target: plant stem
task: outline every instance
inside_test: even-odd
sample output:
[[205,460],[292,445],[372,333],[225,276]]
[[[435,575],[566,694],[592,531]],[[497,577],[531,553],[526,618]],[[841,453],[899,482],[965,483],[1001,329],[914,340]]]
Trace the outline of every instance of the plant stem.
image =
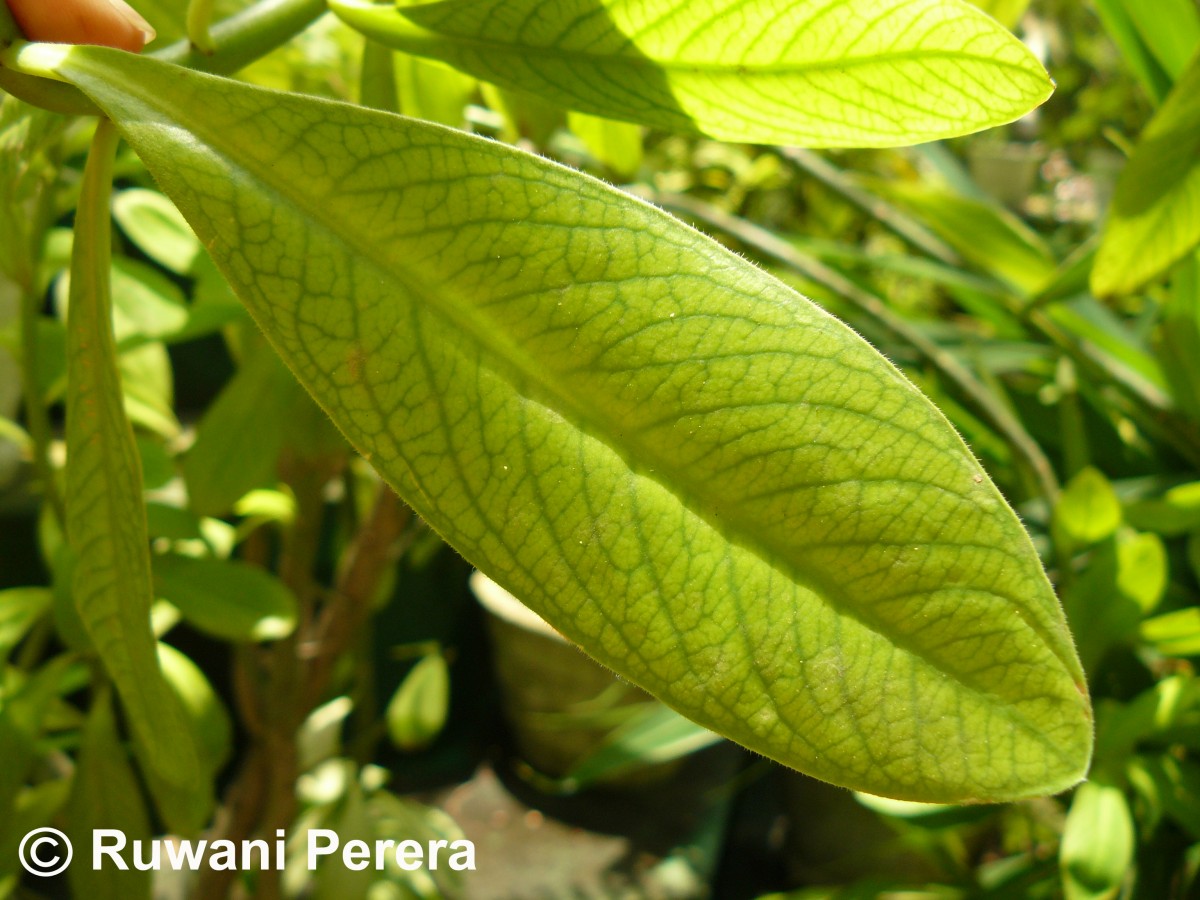
[[372,599],[388,567],[395,562],[397,541],[411,520],[412,513],[387,484],[380,483],[370,517],[359,529],[345,556],[345,564],[340,574],[331,600],[314,626],[313,652],[307,668],[304,695],[305,706],[312,709],[323,699],[334,666],[341,654],[346,651],[369,617]]
[[210,33],[210,26],[214,10],[215,0],[190,0],[188,7],[186,19],[186,28],[189,40],[193,47],[210,56],[216,48]]
[[998,432],[1034,478],[1042,495],[1052,505],[1057,499],[1060,487],[1052,465],[1037,443],[1008,408],[994,397],[978,379],[949,351],[937,344],[891,310],[884,300],[822,263],[804,256],[770,231],[690,197],[671,194],[656,194],[654,198],[658,203],[689,215],[732,236],[744,244],[796,271],[847,300],[867,316],[910,346],[976,406]]
[[326,12],[326,0],[264,0],[215,24],[209,34],[216,49],[209,54],[197,49],[189,39],[181,40],[152,54],[156,58],[197,70],[218,74],[231,74],[260,58],[290,40]]

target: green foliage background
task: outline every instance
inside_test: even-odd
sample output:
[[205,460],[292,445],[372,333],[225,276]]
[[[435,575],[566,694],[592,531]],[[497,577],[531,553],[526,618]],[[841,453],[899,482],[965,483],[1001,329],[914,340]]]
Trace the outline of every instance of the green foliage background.
[[[929,117],[856,116],[835,88],[791,119],[789,83],[817,51],[837,52],[836,29],[771,58],[765,87],[746,74],[776,47],[737,48],[719,29],[687,45],[726,68],[698,76],[668,28],[576,2],[585,46],[640,35],[598,63],[570,45],[546,68],[524,32],[494,25],[500,3],[435,4],[404,19],[388,5],[324,3],[289,3],[272,53],[217,27],[211,60],[185,50],[186,3],[135,3],[161,35],[148,50],[255,85],[396,111],[503,141],[599,176],[638,201],[522,153],[484,149],[453,133],[237,88],[99,50],[4,62],[72,82],[115,119],[136,155],[86,118],[65,118],[5,97],[0,115],[0,662],[0,896],[34,896],[15,849],[28,829],[54,823],[85,844],[88,828],[229,837],[321,826],[349,835],[457,837],[472,827],[411,794],[468,780],[482,758],[551,795],[583,791],[670,760],[707,758],[717,737],[665,707],[617,687],[560,711],[552,729],[590,730],[593,746],[557,772],[530,764],[518,721],[497,727],[504,671],[493,672],[462,567],[440,534],[601,660],[706,726],[862,795],[802,783],[786,847],[737,836],[785,770],[753,761],[706,813],[711,833],[694,878],[721,896],[1191,897],[1200,887],[1200,686],[1200,256],[1200,11],[1192,0],[980,3],[1038,53],[1058,88],[1038,111],[1005,126],[1047,93],[1037,69],[990,93],[988,58],[1026,66],[1017,47],[994,34],[967,77],[952,60],[901,73],[881,49],[852,75],[866,94],[904,78],[930,87]],[[832,407],[860,415],[890,396],[928,440],[911,447],[863,430],[807,468],[845,476],[860,445],[893,449],[873,456],[835,528],[743,500],[772,475],[724,453],[740,433],[776,427],[789,451],[822,434],[809,420],[734,420],[707,445],[652,428],[687,409],[688,357],[640,329],[677,316],[754,317],[762,299],[792,302],[777,283],[640,202],[671,211],[850,325],[934,402],[930,408],[820,311],[803,312],[796,332],[699,328],[682,340],[723,346],[735,362],[717,377],[763,402],[795,403],[786,366],[745,363],[752,353],[784,355],[817,330],[829,341],[794,355]],[[874,617],[913,563],[881,548],[891,538],[932,548],[913,584],[922,597],[995,568],[1009,597],[989,608],[954,592],[937,614],[999,622],[1016,606],[1039,637],[1019,663],[980,643],[945,656],[953,688],[920,668],[943,640],[905,607],[868,637],[840,636],[861,707],[794,662],[816,656],[844,601]],[[186,886],[194,895],[471,896],[473,873],[308,874],[295,868],[258,882],[207,875]],[[1023,744],[962,762],[946,747],[1023,716],[1062,764]],[[445,443],[409,444],[414,423],[381,414],[391,393],[443,397]],[[730,567],[736,589],[691,600],[698,574],[673,566],[681,545],[703,560],[750,546]],[[74,870],[75,895],[150,896],[150,875]],[[578,603],[610,592],[652,598],[613,630]],[[909,710],[867,661],[898,648],[915,688]],[[618,480],[648,474],[629,508],[588,501],[602,472]],[[308,290],[332,298],[321,321],[287,292],[298,266],[325,273]],[[943,765],[855,765],[850,761],[922,743]],[[676,278],[658,294],[570,293],[571,285]],[[1089,749],[1083,676],[1095,711],[1095,748],[1087,783],[1058,797],[1008,800],[1070,788]],[[620,366],[586,354],[592,325],[622,334]],[[403,174],[372,172],[367,161],[391,140],[414,161]],[[361,198],[385,185],[414,204],[371,219]],[[523,554],[557,541],[580,587],[555,581],[561,570]],[[710,695],[742,686],[755,664],[769,693],[709,706]],[[530,284],[589,313],[576,322],[528,301]],[[986,497],[987,515],[944,510],[933,491]],[[902,481],[924,466],[922,494],[862,488],[874,475]],[[234,291],[341,431],[336,430],[264,341]],[[543,247],[537,225],[607,237]],[[749,649],[730,663],[710,651],[750,627]],[[39,82],[37,97],[87,106],[66,84]],[[728,611],[741,595],[784,599],[739,618]],[[920,537],[943,514],[967,535]],[[988,807],[915,804],[874,794],[932,801],[992,800]],[[855,573],[886,572],[830,605]],[[963,555],[972,538],[1012,556]],[[487,349],[476,368],[461,368],[471,340]],[[775,644],[792,615],[804,636]],[[509,509],[510,541],[488,520]],[[1078,663],[1062,629],[1055,593],[1071,627]],[[869,529],[898,507],[896,531]],[[780,567],[806,590],[771,582]],[[775,860],[755,877],[744,858]],[[95,343],[111,314],[112,346]],[[635,548],[622,539],[652,521]]]

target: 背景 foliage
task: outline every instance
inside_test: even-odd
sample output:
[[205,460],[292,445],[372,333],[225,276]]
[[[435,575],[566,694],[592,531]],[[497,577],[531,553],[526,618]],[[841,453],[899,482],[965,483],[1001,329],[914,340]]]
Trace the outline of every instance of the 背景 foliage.
[[[414,566],[438,544],[348,450],[248,323],[218,268],[311,395],[425,521],[591,653],[696,720],[839,784],[918,799],[999,800],[1058,790],[1080,778],[1091,754],[1089,687],[1099,727],[1090,785],[1067,800],[959,810],[863,798],[857,814],[886,820],[928,864],[887,883],[1024,896],[1166,896],[1194,880],[1199,695],[1189,659],[1198,653],[1200,266],[1186,152],[1199,18],[1186,0],[1159,9],[1125,0],[978,3],[1010,28],[1020,18],[1062,88],[1054,106],[986,139],[900,151],[836,154],[718,144],[695,136],[826,146],[888,146],[949,136],[1022,116],[1049,90],[1041,64],[1006,32],[962,2],[785,3],[774,21],[765,3],[445,2],[396,6],[336,0],[336,14],[402,53],[367,40],[360,74],[350,72],[361,38],[331,15],[233,81],[107,51],[11,47],[0,82],[59,109],[104,109],[137,153],[118,156],[113,268],[92,227],[107,217],[94,189],[77,204],[70,190],[85,135],[62,119],[6,101],[0,123],[4,225],[17,239],[0,249],[0,287],[16,286],[21,327],[0,331],[21,365],[24,412],[0,389],[0,484],[10,445],[30,456],[45,501],[38,539],[52,586],[0,591],[0,650],[9,662],[0,694],[1,893],[13,882],[15,837],[58,816],[75,836],[113,816],[140,834],[161,825],[234,837],[322,823],[369,839],[402,811],[367,761],[383,737],[418,761],[461,724],[465,659],[446,638],[406,630],[420,603],[388,599],[395,553]],[[699,222],[845,319],[928,393],[937,410],[853,333],[766,274],[653,207],[550,161],[457,132],[300,94],[348,95],[352,78],[362,102],[502,138],[634,183],[634,190]],[[709,745],[713,737],[660,706],[646,705],[559,785]],[[112,278],[114,343],[103,343],[107,316],[67,320],[108,382],[105,434],[88,445],[69,427],[65,492],[52,405],[98,390],[67,349],[64,309],[102,298]],[[264,53],[325,6],[312,0],[269,0],[257,25],[217,24],[213,57],[159,43],[152,54],[222,73]],[[187,365],[198,339],[236,370],[214,402],[189,407],[206,372]],[[201,7],[159,0],[147,7],[167,39],[208,30]],[[362,893],[378,878],[286,874],[283,892]],[[1112,143],[1134,149],[1107,212],[1103,173],[1120,165],[1100,131],[1147,127]],[[77,891],[148,894],[155,884],[71,873]],[[151,545],[152,583],[142,565],[110,566],[117,538]],[[124,657],[96,613],[96,595],[142,650]],[[422,657],[413,672],[364,690],[374,667]],[[1014,188],[989,164],[1033,159],[1029,183]],[[192,745],[194,764],[156,768],[170,738]],[[400,877],[401,890],[454,896],[454,884]],[[98,490],[129,514],[85,519]],[[225,816],[243,791],[260,799],[249,819]],[[197,893],[223,897],[232,885],[209,874]],[[206,654],[230,648],[233,684]],[[55,278],[70,254],[72,220],[78,278]],[[1072,622],[1078,660],[1039,555]],[[1003,141],[1035,134],[1063,150]],[[175,725],[146,728],[160,703]],[[232,781],[208,819],[219,774]],[[1018,523],[988,476],[1019,506]]]

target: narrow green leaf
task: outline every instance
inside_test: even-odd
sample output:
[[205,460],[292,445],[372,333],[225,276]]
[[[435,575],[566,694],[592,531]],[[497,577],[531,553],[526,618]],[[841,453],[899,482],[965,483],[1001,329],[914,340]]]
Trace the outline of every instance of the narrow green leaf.
[[1200,47],[1200,10],[1194,0],[1157,0],[1152,4],[1139,0],[1121,0],[1125,10],[1147,46],[1170,78],[1178,79]]
[[265,641],[283,639],[294,630],[298,613],[295,598],[279,580],[264,570],[239,561],[164,555],[154,559],[155,584],[159,595],[177,607],[189,623],[213,636],[236,641]]
[[1018,218],[996,203],[962,196],[945,189],[932,187],[922,183],[907,183],[872,180],[870,187],[918,218],[976,268],[1010,285],[1023,295],[1032,295],[1055,275],[1056,263],[1044,241]]
[[1090,782],[1081,786],[1076,793],[1065,826],[1060,861],[1067,900],[1098,900],[1115,897],[1126,877],[1132,862],[1134,846],[1133,820],[1125,798],[1120,788],[1100,783]]
[[1172,80],[1146,44],[1130,16],[1125,0],[1092,0],[1105,29],[1125,58],[1127,64],[1141,83],[1145,91],[1156,105],[1163,101],[1170,89]]
[[109,276],[110,225],[108,203],[112,157],[117,141],[115,132],[102,122],[87,167],[75,225],[70,312],[68,323],[67,466],[67,532],[76,557],[72,590],[74,602],[94,646],[117,689],[135,737],[142,746],[150,765],[168,784],[189,785],[197,764],[178,706],[159,669],[150,625],[151,579],[140,464],[132,432],[123,410],[112,327]]
[[597,659],[705,726],[818,777],[878,794],[925,800],[991,800],[1063,790],[1082,776],[1090,756],[1091,718],[1084,680],[1057,603],[1024,529],[959,438],[933,406],[854,333],[758,269],[660,211],[578,173],[494,142],[389,115],[240,85],[104,49],[36,47],[32,54],[82,88],[108,111],[201,238],[288,364],[361,452],[448,541]]
[[36,587],[21,587],[0,591],[0,666],[5,662],[9,654],[35,624],[49,609],[52,603],[52,593],[48,588]]
[[600,746],[574,766],[564,780],[579,788],[649,766],[673,761],[720,742],[719,736],[681,716],[673,710],[658,703],[647,703],[642,710],[609,734]]
[[1052,83],[1033,55],[999,24],[963,0],[843,0],[834,5],[819,0],[799,0],[784,6],[765,0],[716,0],[702,5],[680,0],[636,4],[606,0],[454,0],[418,5],[379,5],[363,0],[332,0],[330,7],[349,24],[378,41],[411,53],[440,59],[483,80],[530,93],[566,108],[671,130],[704,134],[723,140],[815,146],[893,146],[965,134],[1017,119],[1044,101],[1051,93]]
[[1200,244],[1200,54],[1196,55],[1143,133],[1128,164],[1119,178],[1092,275],[1092,290],[1101,296],[1131,293],[1162,274]]
[[1055,523],[1071,539],[1081,544],[1093,544],[1110,537],[1120,525],[1122,520],[1121,504],[1109,482],[1102,473],[1089,466],[1073,477],[1064,490],[1054,513]]
[[84,733],[68,807],[67,828],[77,856],[68,871],[73,896],[109,900],[137,900],[151,897],[151,872],[133,869],[121,871],[111,864],[95,871],[89,861],[93,829],[116,829],[121,831],[129,842],[138,841],[149,842],[151,831],[144,796],[119,736],[109,691],[102,691],[93,704]]

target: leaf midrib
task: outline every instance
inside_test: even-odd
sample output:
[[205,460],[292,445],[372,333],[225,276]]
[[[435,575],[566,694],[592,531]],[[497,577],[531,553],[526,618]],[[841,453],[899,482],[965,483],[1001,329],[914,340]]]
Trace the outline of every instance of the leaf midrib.
[[[500,52],[522,55],[537,54],[576,64],[582,59],[595,66],[615,61],[628,65],[686,74],[713,74],[744,78],[782,73],[805,75],[838,70],[879,68],[906,61],[925,62],[936,60],[964,60],[1019,73],[1040,83],[1042,79],[1027,66],[989,56],[948,49],[891,51],[874,54],[808,62],[781,62],[770,64],[738,62],[711,63],[654,57],[626,50],[604,54],[549,45],[516,42],[500,42],[456,33],[452,34],[434,31],[409,18],[408,20],[431,33],[436,40],[428,40],[415,34],[406,45],[407,51],[425,56],[431,46],[443,45],[453,49],[468,47],[485,58]],[[398,9],[387,9],[388,13],[395,12],[398,18],[407,19]],[[942,85],[953,87],[943,80]]]

